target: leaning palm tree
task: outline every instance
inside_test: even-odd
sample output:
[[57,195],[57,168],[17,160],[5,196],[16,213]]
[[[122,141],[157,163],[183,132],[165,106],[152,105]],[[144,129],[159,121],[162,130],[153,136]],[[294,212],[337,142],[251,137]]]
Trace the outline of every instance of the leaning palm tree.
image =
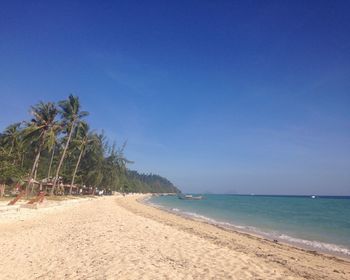
[[66,132],[68,136],[66,143],[65,143],[63,151],[58,165],[56,171],[51,192],[51,196],[54,193],[57,183],[59,176],[60,171],[67,152],[67,150],[71,141],[72,137],[77,125],[78,125],[82,118],[88,115],[88,112],[82,111],[80,110],[81,105],[77,96],[70,95],[67,100],[59,102],[60,111],[63,118],[63,123],[66,128]]
[[103,139],[104,137],[99,134],[95,133],[91,133],[89,137],[93,140],[86,146],[84,154],[83,159],[80,164],[81,166],[81,175],[83,179],[85,184],[91,186],[96,186],[100,184],[103,178],[103,173],[102,171],[104,159],[104,152],[105,152]]
[[58,111],[55,105],[51,102],[45,103],[41,102],[37,105],[32,107],[32,111],[31,112],[34,117],[24,130],[24,140],[36,144],[36,153],[32,168],[30,174],[29,179],[26,190],[28,195],[28,190],[30,186],[38,168],[40,156],[42,151],[46,146],[51,148],[55,141],[56,133],[59,128],[56,118]]
[[82,157],[83,156],[88,145],[93,143],[97,139],[92,135],[94,134],[89,133],[89,127],[87,123],[85,122],[81,122],[77,128],[77,134],[76,138],[74,142],[77,146],[78,150],[80,151],[79,154],[73,174],[69,193],[70,194],[72,193],[72,189],[75,181],[76,174],[78,170]]
[[[52,146],[53,147],[49,147],[51,148],[51,153],[49,166],[47,176],[48,179],[51,178],[51,171],[53,163],[55,152],[56,147],[57,143],[56,141],[55,141]],[[50,148],[49,151],[50,153]]]

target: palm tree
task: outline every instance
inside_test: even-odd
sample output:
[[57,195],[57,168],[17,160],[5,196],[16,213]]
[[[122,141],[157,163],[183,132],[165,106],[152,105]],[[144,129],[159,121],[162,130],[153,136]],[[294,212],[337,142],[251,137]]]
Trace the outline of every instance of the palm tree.
[[52,148],[50,161],[48,171],[47,177],[48,179],[51,178],[51,171],[54,158],[56,145],[56,140],[53,144]]
[[133,161],[127,159],[124,154],[124,151],[126,147],[127,143],[127,141],[125,141],[122,146],[122,147],[117,150],[117,162],[119,166],[123,169],[126,169],[126,165],[134,163]]
[[7,127],[2,135],[2,139],[3,145],[9,147],[9,151],[8,154],[11,155],[13,151],[16,147],[17,146],[19,141],[20,129],[21,123],[16,123]]
[[78,146],[78,150],[80,151],[78,159],[73,173],[69,194],[71,194],[75,179],[81,160],[82,157],[85,151],[87,146],[95,141],[97,139],[90,133],[89,132],[89,127],[87,123],[85,122],[81,122],[78,127],[77,130],[77,135],[75,140],[74,141],[77,146]]
[[63,122],[67,129],[66,132],[68,137],[63,150],[56,172],[53,183],[53,186],[51,191],[51,195],[54,193],[59,176],[60,171],[67,152],[67,150],[71,141],[73,133],[77,125],[78,125],[82,118],[88,115],[88,112],[80,111],[81,106],[79,100],[77,96],[70,95],[67,100],[59,102],[59,106],[61,110],[61,114],[63,118]]
[[36,154],[29,178],[28,184],[26,190],[28,195],[28,189],[36,173],[38,166],[41,153],[46,144],[50,149],[55,141],[56,133],[59,128],[56,118],[58,111],[54,103],[49,102],[47,103],[40,102],[38,105],[32,107],[32,112],[31,112],[34,117],[25,129],[24,132],[24,140],[33,143],[37,144],[36,150]]
[[25,150],[25,144],[23,140],[23,134],[22,123],[14,123],[6,128],[4,132],[0,136],[0,144],[6,153],[13,158],[13,163],[21,163],[21,167],[22,169],[23,165]]
[[127,171],[126,165],[133,162],[127,159],[124,155],[124,151],[126,146],[126,141],[121,148],[116,148],[116,145],[114,144],[110,147],[108,147],[108,155],[104,158],[102,172],[103,170],[103,179],[101,183],[104,186],[113,189],[117,189],[118,185],[122,184],[122,183],[125,178]]
[[104,161],[105,145],[106,143],[103,141],[105,140],[104,136],[96,133],[90,133],[89,137],[91,140],[87,146],[86,146],[84,154],[81,163],[80,162],[81,168],[81,173],[83,180],[86,185],[95,187],[100,184],[103,178],[103,174],[102,170]]
[[125,141],[122,146],[121,148],[117,149],[116,157],[116,161],[117,169],[119,172],[119,176],[121,180],[125,177],[127,172],[127,167],[126,169],[127,164],[130,164],[134,163],[134,162],[126,158],[124,154],[124,151],[126,147],[127,143],[127,141]]
[[25,146],[27,145],[26,144],[23,138],[23,131],[21,131],[17,144],[16,150],[17,154],[17,160],[19,165],[20,163],[21,168],[23,168],[26,151],[29,148]]

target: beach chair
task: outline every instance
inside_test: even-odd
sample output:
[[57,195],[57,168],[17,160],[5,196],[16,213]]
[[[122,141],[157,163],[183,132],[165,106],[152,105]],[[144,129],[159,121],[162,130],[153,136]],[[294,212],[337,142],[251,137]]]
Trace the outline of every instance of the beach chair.
[[40,192],[39,197],[38,203],[42,203],[45,197],[46,193],[47,192]]
[[26,194],[26,191],[24,190],[22,191],[12,200],[7,204],[9,205],[13,205]]
[[45,192],[39,192],[37,196],[29,201],[27,204],[42,203],[45,195]]

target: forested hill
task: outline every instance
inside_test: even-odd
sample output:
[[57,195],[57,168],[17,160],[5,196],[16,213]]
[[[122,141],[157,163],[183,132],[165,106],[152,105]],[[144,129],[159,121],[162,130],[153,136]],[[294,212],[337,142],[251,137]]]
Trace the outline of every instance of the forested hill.
[[128,192],[157,193],[177,193],[181,191],[176,187],[167,179],[158,175],[150,174],[141,174],[136,171],[128,170],[126,173],[126,177],[123,185],[124,191]]

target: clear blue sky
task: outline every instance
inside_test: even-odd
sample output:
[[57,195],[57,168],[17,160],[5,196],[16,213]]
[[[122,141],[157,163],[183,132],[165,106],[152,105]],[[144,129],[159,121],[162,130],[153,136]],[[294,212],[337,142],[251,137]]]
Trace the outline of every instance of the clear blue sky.
[[1,130],[11,123],[29,118],[29,106],[41,101],[55,101],[63,99],[71,92],[79,95],[85,109],[91,113],[89,120],[95,129],[104,129],[109,138],[120,143],[128,138],[127,156],[136,163],[130,167],[143,172],[154,172],[167,177],[185,191],[194,192],[210,191],[218,192],[301,194],[350,194],[350,1],[203,1],[129,1],[0,1],[0,91],[1,99],[0,126]]

